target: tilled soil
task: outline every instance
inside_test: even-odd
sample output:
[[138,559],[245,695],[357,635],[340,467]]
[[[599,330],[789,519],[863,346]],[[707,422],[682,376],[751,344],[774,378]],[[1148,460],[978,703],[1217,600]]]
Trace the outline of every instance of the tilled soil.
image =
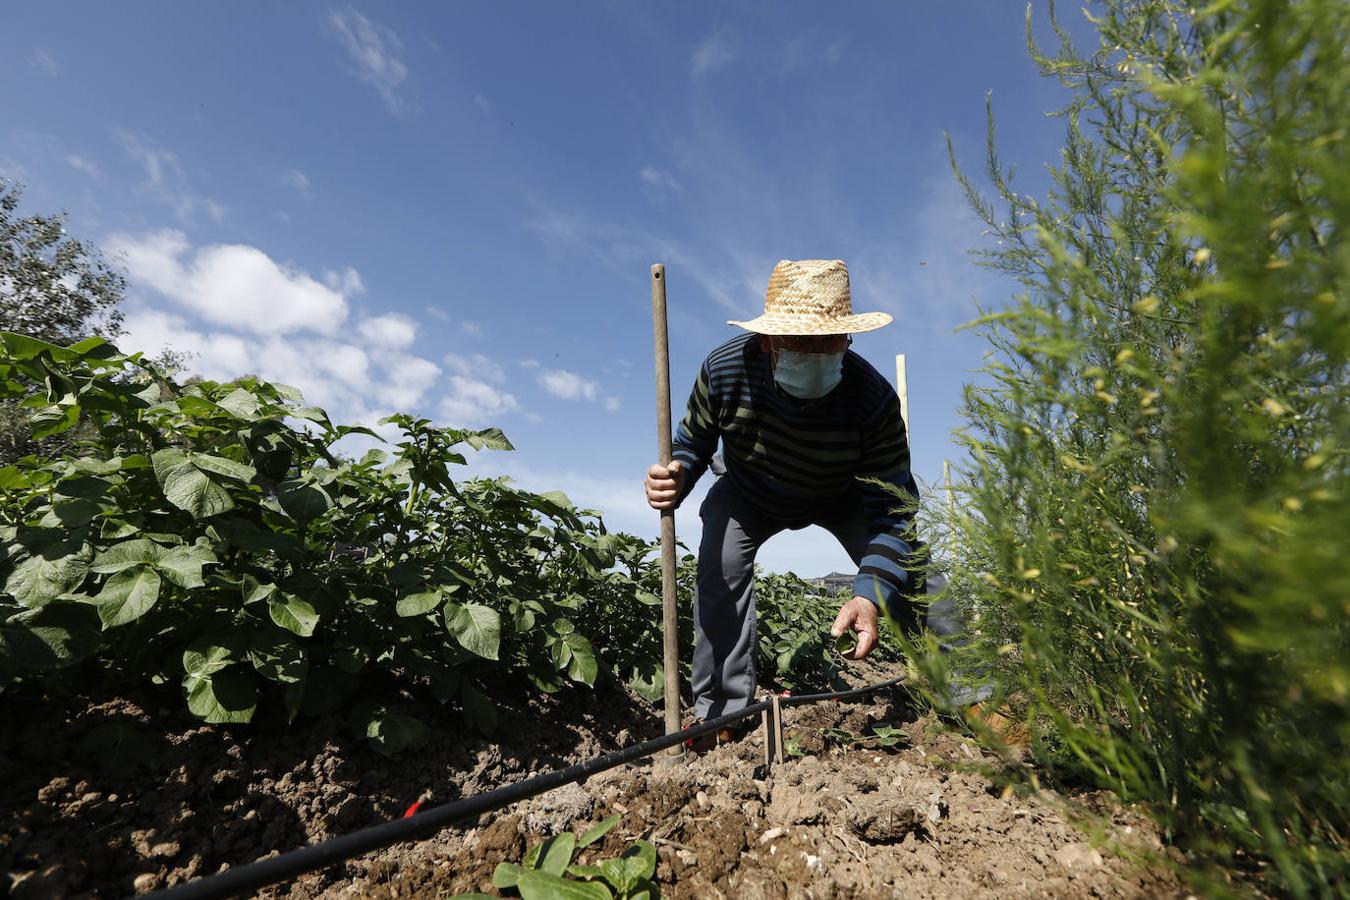
[[[601,773],[413,844],[398,845],[263,892],[270,897],[431,897],[491,889],[491,874],[499,861],[519,861],[528,846],[564,830],[578,831],[617,812],[622,822],[581,861],[618,855],[635,837],[652,841],[659,851],[658,877],[665,897],[748,897],[1186,896],[1173,872],[1094,847],[1069,823],[1056,800],[1001,792],[972,770],[983,757],[974,744],[882,696],[864,704],[826,703],[784,710],[785,733],[803,755],[766,768],[761,732],[697,757],[650,760]],[[327,719],[264,740],[258,731],[202,726],[121,698],[96,702],[62,722],[28,721],[0,735],[0,874],[0,896],[119,896],[142,893],[398,816],[416,798],[441,803],[613,750],[660,733],[660,717],[623,698],[595,693],[512,701],[507,690],[497,744],[463,733],[447,715],[431,748],[392,760],[376,755]],[[1086,799],[1104,815],[1111,843],[1157,857],[1162,845],[1145,817],[1094,796]],[[108,764],[107,740],[96,756],[86,735],[111,725],[152,762],[123,770]],[[894,747],[824,738],[827,728],[862,736],[883,722],[904,733]],[[867,666],[857,683],[881,681],[891,673]]]

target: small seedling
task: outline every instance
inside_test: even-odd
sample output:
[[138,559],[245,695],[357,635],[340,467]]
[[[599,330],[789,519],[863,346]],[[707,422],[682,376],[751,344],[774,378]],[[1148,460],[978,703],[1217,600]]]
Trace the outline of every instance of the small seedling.
[[904,732],[886,723],[873,725],[869,737],[875,738],[879,746],[891,748],[907,738]]
[[[657,859],[655,847],[647,841],[636,840],[619,857],[602,860],[593,865],[574,864],[573,859],[576,852],[598,841],[619,823],[620,816],[615,815],[597,824],[579,837],[570,832],[564,832],[530,849],[519,864],[504,862],[498,864],[493,875],[493,886],[501,890],[515,889],[523,900],[660,900],[659,885],[653,880]],[[480,898],[490,896],[481,894],[462,894],[458,898]]]
[[844,728],[831,727],[822,729],[822,736],[826,743],[835,743],[842,747],[846,747],[861,740],[858,736]]

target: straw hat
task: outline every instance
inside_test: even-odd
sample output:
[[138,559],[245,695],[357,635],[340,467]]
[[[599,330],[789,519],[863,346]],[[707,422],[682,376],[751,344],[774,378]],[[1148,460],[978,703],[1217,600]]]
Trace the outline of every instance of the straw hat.
[[779,260],[769,279],[763,315],[747,321],[729,320],[728,323],[760,334],[792,336],[855,333],[878,329],[890,323],[893,316],[883,312],[853,314],[847,266],[842,260]]

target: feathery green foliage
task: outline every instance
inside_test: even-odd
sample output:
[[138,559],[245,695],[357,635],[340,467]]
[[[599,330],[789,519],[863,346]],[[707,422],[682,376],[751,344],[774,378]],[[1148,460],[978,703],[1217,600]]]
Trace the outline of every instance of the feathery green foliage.
[[1223,0],[1198,11],[1173,0],[1107,1],[1096,19],[1100,46],[1081,54],[1056,22],[1060,45],[1052,55],[1027,42],[1041,71],[1072,90],[1063,153],[1044,199],[1017,193],[997,153],[990,113],[987,175],[997,195],[991,202],[959,171],[970,200],[998,241],[983,262],[1022,284],[1012,303],[976,323],[995,348],[983,384],[966,389],[964,442],[971,454],[949,548],[954,566],[949,590],[974,621],[973,638],[954,662],[970,671],[988,671],[1032,727],[1037,758],[1054,771],[1149,803],[1175,839],[1205,862],[1253,867],[1255,877],[1297,896],[1350,890],[1350,599],[1348,465],[1350,461],[1350,252],[1342,238],[1350,206],[1350,6],[1330,0]]

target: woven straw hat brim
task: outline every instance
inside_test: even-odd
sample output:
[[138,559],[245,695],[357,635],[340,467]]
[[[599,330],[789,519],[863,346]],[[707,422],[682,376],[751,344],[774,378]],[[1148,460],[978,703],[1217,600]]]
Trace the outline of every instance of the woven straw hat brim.
[[891,323],[893,319],[892,315],[884,312],[870,312],[840,316],[774,315],[766,314],[747,321],[728,320],[728,324],[735,325],[760,334],[782,336],[799,336],[859,333],[879,329]]

